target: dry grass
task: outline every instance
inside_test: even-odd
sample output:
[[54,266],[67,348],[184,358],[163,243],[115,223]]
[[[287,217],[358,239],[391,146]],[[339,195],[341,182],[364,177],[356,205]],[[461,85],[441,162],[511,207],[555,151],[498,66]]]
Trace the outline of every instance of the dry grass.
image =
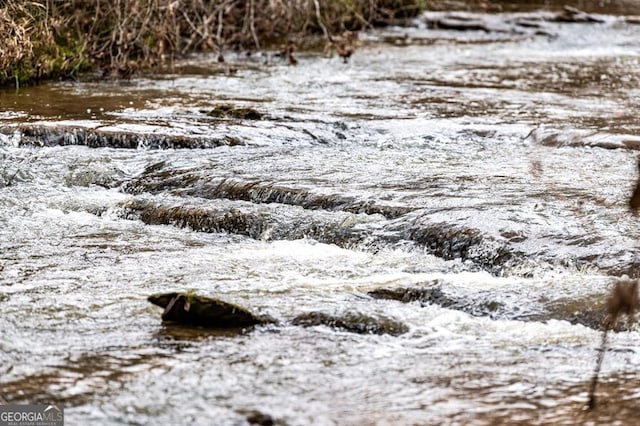
[[50,0],[16,1],[0,0],[0,38],[9,41],[0,45],[0,84],[23,82],[55,77],[75,77],[80,71],[91,68],[103,70],[105,76],[127,77],[141,67],[152,67],[192,52],[207,51],[222,53],[231,49],[260,49],[308,35],[317,35],[319,40],[328,38],[345,30],[358,30],[415,15],[421,8],[422,0],[133,0]]
[[0,84],[15,81],[16,86],[23,81],[30,81],[46,78],[75,74],[88,66],[83,37],[79,37],[77,32],[73,32],[66,26],[73,19],[67,18],[63,19],[61,15],[55,13],[54,2],[50,1],[0,1],[0,37],[4,41],[0,46]]

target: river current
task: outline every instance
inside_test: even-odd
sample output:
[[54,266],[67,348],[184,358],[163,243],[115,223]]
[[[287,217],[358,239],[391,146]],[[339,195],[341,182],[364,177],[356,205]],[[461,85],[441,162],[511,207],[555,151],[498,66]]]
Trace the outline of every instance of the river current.
[[[409,26],[366,32],[348,64],[326,52],[298,53],[298,66],[290,66],[274,54],[230,55],[222,65],[212,56],[193,57],[162,73],[113,82],[59,82],[0,93],[0,399],[17,403],[61,403],[68,424],[165,424],[240,425],[269,418],[280,425],[593,424],[640,421],[640,335],[633,324],[612,335],[603,361],[597,410],[586,412],[587,392],[601,338],[602,309],[612,285],[621,276],[639,277],[640,220],[628,210],[628,200],[637,178],[640,143],[640,25],[632,17],[597,15],[595,22],[560,23],[545,13],[484,15],[425,14]],[[161,310],[145,300],[151,293],[190,291],[241,305],[278,322],[237,333],[185,328],[160,322]],[[292,318],[310,312],[403,324],[405,333],[357,333],[341,327],[293,325]],[[485,28],[463,31],[444,28],[451,22],[479,21]]]

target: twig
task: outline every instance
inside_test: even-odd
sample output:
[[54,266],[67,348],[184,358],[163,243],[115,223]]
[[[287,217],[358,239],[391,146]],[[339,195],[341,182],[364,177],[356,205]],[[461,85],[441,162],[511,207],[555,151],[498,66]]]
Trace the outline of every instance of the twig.
[[638,280],[630,280],[627,276],[617,282],[613,288],[607,303],[608,317],[603,333],[601,346],[596,361],[596,365],[589,392],[589,399],[587,407],[590,411],[596,408],[596,397],[595,393],[597,386],[600,371],[606,349],[608,332],[617,328],[619,319],[621,315],[626,315],[629,320],[632,320],[639,306],[638,293]]
[[218,50],[218,58],[223,60],[223,47],[224,43],[222,38],[223,26],[224,8],[220,7],[218,10],[218,25],[216,35],[216,42]]
[[327,40],[331,41],[331,38],[328,32],[326,27],[323,22],[320,9],[320,5],[318,0],[314,0],[315,11],[318,24],[321,28],[325,37],[327,38]]
[[589,393],[588,410],[592,410],[595,409],[597,403],[595,394],[598,382],[600,372],[604,355],[606,351],[607,339],[609,328],[609,323],[607,323],[607,326],[603,332],[601,346],[597,357],[596,364],[591,382]]
[[345,4],[349,11],[351,11],[358,20],[363,24],[363,28],[367,28],[369,29],[373,28],[373,27],[369,21],[361,15],[353,5],[354,4],[345,3]]
[[249,5],[250,9],[250,15],[249,22],[251,34],[255,44],[258,51],[260,50],[260,45],[259,40],[256,33],[255,26],[255,15],[254,0],[251,0]]

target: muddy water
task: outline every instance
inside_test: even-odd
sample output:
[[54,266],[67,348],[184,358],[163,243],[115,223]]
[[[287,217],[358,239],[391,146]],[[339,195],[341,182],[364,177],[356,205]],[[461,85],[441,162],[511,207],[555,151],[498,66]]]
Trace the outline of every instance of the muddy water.
[[[547,14],[469,16],[486,27],[483,31],[457,31],[431,27],[428,22],[462,17],[433,13],[419,19],[413,27],[369,33],[349,64],[320,54],[300,54],[298,67],[289,67],[273,55],[234,58],[221,66],[211,57],[195,58],[164,74],[111,83],[60,83],[0,93],[0,331],[0,398],[9,402],[57,402],[65,405],[68,424],[245,424],[263,414],[279,424],[562,424],[615,422],[632,423],[640,420],[638,331],[632,325],[613,335],[603,366],[599,409],[588,414],[583,408],[600,338],[603,300],[617,276],[638,277],[638,219],[626,209],[636,176],[640,133],[638,87],[640,76],[640,28],[627,18],[597,14],[598,22],[577,24],[552,22]],[[161,325],[159,309],[145,302],[150,293],[190,290],[239,304],[278,321],[239,334]],[[404,334],[360,334],[326,326],[293,326],[292,318],[308,312],[403,323]],[[220,104],[256,110],[253,117],[220,113]]]

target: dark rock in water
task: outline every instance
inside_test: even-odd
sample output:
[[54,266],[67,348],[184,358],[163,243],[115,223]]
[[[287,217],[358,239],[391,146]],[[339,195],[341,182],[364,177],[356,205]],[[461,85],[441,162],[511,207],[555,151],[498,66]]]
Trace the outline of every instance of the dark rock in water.
[[246,417],[247,422],[251,425],[268,426],[272,426],[276,424],[272,416],[258,411],[253,411],[248,413]]
[[124,191],[135,194],[146,192],[156,193],[164,191],[180,191],[180,194],[210,199],[218,199],[241,200],[259,203],[276,203],[294,205],[298,205],[306,209],[317,210],[347,211],[353,213],[380,214],[388,218],[397,218],[416,209],[409,207],[379,204],[371,201],[358,199],[352,196],[346,196],[338,194],[318,194],[306,188],[298,188],[254,180],[240,180],[232,178],[215,179],[211,177],[211,173],[206,170],[198,169],[182,169],[175,170],[168,167],[166,161],[148,166],[143,173],[123,187]]
[[508,245],[503,242],[482,234],[479,230],[471,228],[455,226],[445,223],[432,223],[419,217],[410,227],[402,230],[405,238],[424,246],[434,255],[447,260],[458,258],[464,261],[469,260],[491,272],[496,272],[510,262],[519,257],[518,253],[511,251]]
[[209,327],[194,326],[193,324],[172,322],[163,322],[161,326],[153,333],[153,337],[157,339],[160,344],[169,347],[177,348],[188,347],[193,342],[222,338],[231,338],[249,331],[251,331],[251,327],[239,328],[240,327],[231,328]]
[[391,289],[387,288],[376,289],[367,293],[370,296],[376,299],[395,300],[405,303],[417,301],[424,303],[435,304],[444,308],[459,310],[474,316],[487,316],[494,317],[496,313],[503,310],[503,305],[496,301],[488,300],[475,300],[466,299],[449,295],[443,291],[440,285],[433,282],[430,286],[424,287],[395,288]]
[[237,209],[231,209],[227,210],[211,208],[186,206],[165,206],[147,202],[143,200],[132,200],[123,204],[124,213],[123,218],[138,220],[150,225],[170,225],[180,227],[188,227],[196,231],[205,232],[226,232],[244,235],[258,239],[269,224],[267,218],[262,215],[251,213],[246,213]]
[[52,127],[33,125],[23,125],[17,128],[0,128],[0,132],[10,134],[17,131],[19,136],[18,145],[42,147],[77,145],[98,148],[105,147],[123,149],[206,149],[221,146],[230,146],[243,145],[244,142],[235,137],[227,135],[207,137],[162,134],[104,131],[97,129],[63,126]]
[[409,329],[405,324],[386,318],[375,318],[357,313],[350,313],[340,316],[335,316],[319,312],[311,312],[299,315],[292,321],[293,325],[308,327],[322,325],[347,331],[360,334],[389,334],[395,336],[406,333]]
[[448,260],[456,258],[466,259],[470,248],[478,245],[482,243],[482,237],[479,231],[472,229],[462,229],[450,228],[445,225],[434,224],[430,226],[418,226],[409,230],[407,238],[425,246],[437,256]]
[[[444,308],[458,310],[474,316],[485,316],[495,319],[499,319],[542,322],[552,320],[567,321],[573,324],[578,324],[595,329],[603,329],[606,323],[608,314],[605,295],[591,295],[581,298],[562,298],[554,300],[530,300],[522,302],[537,308],[522,311],[519,303],[513,303],[506,305],[496,300],[496,295],[489,292],[479,292],[473,295],[461,296],[447,293],[436,281],[427,286],[419,287],[382,288],[366,293],[375,299],[394,300],[404,303],[418,302],[438,305]],[[626,329],[624,323],[621,329]]]
[[[629,206],[633,213],[637,214],[640,209],[640,175],[637,181],[633,192],[631,197],[629,201]],[[638,167],[640,173],[640,160],[639,158]]]
[[219,300],[191,294],[174,292],[149,296],[148,301],[165,309],[162,315],[162,320],[205,327],[220,328],[239,328],[274,322],[273,320],[256,316],[242,307]]
[[561,13],[555,16],[554,20],[558,22],[571,23],[602,23],[605,21],[603,19],[587,13],[574,7],[566,5]]
[[[257,325],[275,323],[276,321],[269,317],[258,317],[242,307],[216,299],[184,293],[174,292],[149,296],[148,301],[165,309],[162,315],[162,320],[188,325],[222,329],[242,328]],[[298,316],[292,321],[292,325],[307,327],[319,325],[324,325],[359,334],[388,334],[396,336],[407,332],[408,328],[405,324],[386,318],[375,318],[357,313],[348,313],[342,316],[334,316],[317,312],[310,312]]]
[[201,110],[201,112],[215,118],[229,118],[251,120],[260,120],[263,118],[263,114],[256,110],[252,108],[242,108],[227,104],[216,105],[212,110]]
[[434,303],[440,305],[450,304],[453,300],[445,296],[440,287],[441,286],[433,285],[428,287],[400,288],[384,288],[373,290],[367,293],[370,296],[376,299],[396,300],[405,303],[417,301]]
[[449,15],[435,19],[427,19],[427,24],[431,27],[437,29],[461,31],[477,31],[490,32],[492,31],[503,32],[504,30],[497,28],[491,28],[487,23],[480,19],[465,15]]
[[606,297],[598,295],[590,295],[590,297],[574,299],[559,299],[548,303],[543,311],[535,314],[524,315],[515,319],[527,321],[537,321],[560,320],[567,321],[573,324],[579,324],[589,328],[598,330],[603,329],[606,323],[608,314],[606,304]]
[[166,205],[141,199],[133,199],[120,204],[121,209],[119,213],[121,217],[130,220],[139,220],[150,225],[170,225],[180,227],[187,227],[199,232],[223,232],[241,235],[265,241],[284,240],[292,240],[304,238],[311,238],[321,243],[334,244],[343,247],[352,247],[365,242],[370,248],[375,242],[385,243],[370,239],[367,230],[361,226],[359,221],[350,221],[350,216],[340,213],[318,217],[310,212],[301,214],[293,223],[289,214],[278,207],[267,207],[257,212],[249,206],[239,203],[235,206],[207,202],[196,205]]

